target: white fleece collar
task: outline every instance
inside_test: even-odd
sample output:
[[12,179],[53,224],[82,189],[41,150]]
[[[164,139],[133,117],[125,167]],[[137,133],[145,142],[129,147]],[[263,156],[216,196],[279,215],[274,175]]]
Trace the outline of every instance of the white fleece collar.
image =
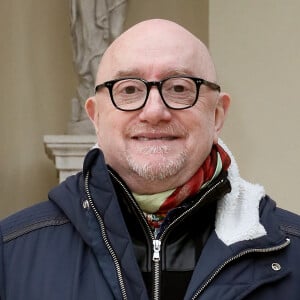
[[231,159],[231,164],[228,170],[228,178],[231,184],[232,191],[224,196],[218,203],[216,216],[215,229],[217,235],[227,246],[240,241],[254,239],[266,235],[266,231],[262,224],[259,221],[259,205],[261,198],[265,195],[265,191],[263,187],[259,185],[250,183],[242,179],[239,174],[237,164],[232,154],[225,144],[219,139],[219,143],[229,155]]

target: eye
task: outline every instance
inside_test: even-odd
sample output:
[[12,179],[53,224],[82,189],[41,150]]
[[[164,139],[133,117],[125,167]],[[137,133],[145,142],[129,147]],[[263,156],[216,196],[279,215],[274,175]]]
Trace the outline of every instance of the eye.
[[170,78],[164,82],[164,89],[169,92],[172,93],[179,94],[189,92],[194,90],[195,89],[195,85],[194,83],[191,79],[187,78]]
[[186,87],[185,89],[185,86],[181,85],[174,85],[172,89],[173,89],[173,91],[177,93],[181,93],[185,91]]
[[115,94],[127,96],[134,95],[138,94],[143,92],[145,88],[144,84],[140,80],[134,79],[123,79],[125,80],[121,80],[115,84],[114,88],[114,92]]
[[129,86],[125,87],[123,91],[124,91],[125,94],[134,94],[137,90],[136,86],[130,85],[132,86]]

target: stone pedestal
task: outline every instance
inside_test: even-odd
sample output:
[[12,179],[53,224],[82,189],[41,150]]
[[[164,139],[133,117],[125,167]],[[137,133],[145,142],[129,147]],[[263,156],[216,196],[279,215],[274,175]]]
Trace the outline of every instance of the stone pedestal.
[[76,173],[82,169],[83,160],[86,154],[96,143],[96,135],[45,135],[44,138],[45,151],[48,156],[54,163],[59,175],[59,182],[61,182],[67,178],[67,177]]

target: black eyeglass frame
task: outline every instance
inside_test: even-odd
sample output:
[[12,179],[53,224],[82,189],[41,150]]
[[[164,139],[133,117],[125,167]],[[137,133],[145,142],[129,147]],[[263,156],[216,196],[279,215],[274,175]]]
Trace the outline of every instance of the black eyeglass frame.
[[[101,88],[106,87],[109,91],[110,97],[113,104],[117,109],[124,111],[135,111],[143,108],[146,104],[150,91],[153,86],[157,87],[162,100],[166,107],[170,109],[177,110],[182,110],[187,109],[195,105],[198,99],[199,93],[200,88],[202,84],[206,86],[215,91],[221,92],[221,88],[218,84],[205,80],[201,78],[190,76],[172,76],[159,81],[148,81],[144,79],[136,77],[128,77],[120,78],[104,82],[104,83],[100,84],[95,87],[95,95]],[[162,93],[162,86],[164,82],[173,78],[185,78],[190,79],[195,82],[196,88],[196,92],[195,99],[193,103],[186,107],[180,108],[175,108],[169,105],[165,100]],[[113,95],[113,86],[118,82],[124,80],[130,80],[130,79],[134,80],[138,80],[142,81],[145,85],[147,89],[144,102],[138,108],[130,109],[125,109],[121,108],[115,103]]]

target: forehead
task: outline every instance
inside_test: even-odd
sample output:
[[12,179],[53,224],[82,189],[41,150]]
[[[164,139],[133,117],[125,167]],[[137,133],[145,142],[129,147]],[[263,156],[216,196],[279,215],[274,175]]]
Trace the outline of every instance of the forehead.
[[192,34],[182,31],[173,29],[162,32],[153,30],[142,32],[132,32],[115,41],[103,57],[99,70],[99,79],[102,81],[127,75],[147,77],[158,77],[178,74],[203,75],[203,59],[205,49],[200,48],[200,42]]

